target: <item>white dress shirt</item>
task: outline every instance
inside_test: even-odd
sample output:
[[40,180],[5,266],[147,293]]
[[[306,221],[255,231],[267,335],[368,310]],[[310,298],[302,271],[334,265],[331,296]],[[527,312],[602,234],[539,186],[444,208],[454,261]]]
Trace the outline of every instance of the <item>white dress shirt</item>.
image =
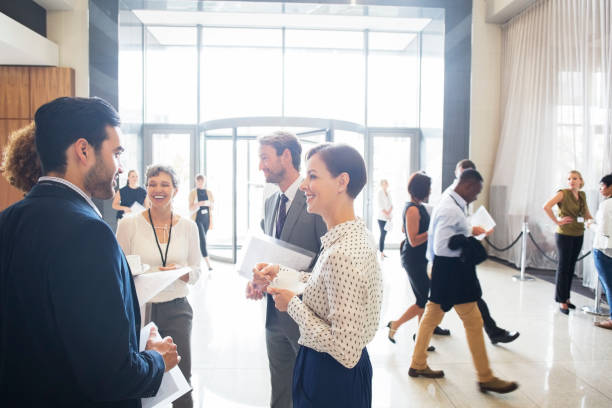
[[387,191],[386,195],[384,189],[380,189],[378,193],[378,201],[379,211],[378,220],[387,221],[391,219],[382,210],[388,211],[387,212],[391,210],[392,206],[391,195]]
[[[300,334],[299,344],[330,355],[344,366],[350,369],[356,365],[361,357],[363,349],[373,338],[378,328],[382,295],[382,280],[380,266],[377,259],[377,246],[361,218],[335,226],[321,238],[322,250],[312,273],[299,272],[300,279],[307,283],[301,300],[295,295],[288,304],[288,314],[299,324]],[[299,273],[282,266],[280,273]]]
[[[139,255],[143,264],[151,265],[151,271],[158,271],[162,263],[161,258],[151,224],[141,215],[125,217],[119,221],[117,228],[117,240],[126,255]],[[183,266],[189,266],[191,270],[188,283],[192,285],[198,281],[201,271],[201,257],[198,228],[194,221],[181,216],[176,224],[172,228],[172,234],[168,251],[167,265],[174,263]],[[186,282],[178,279],[152,299],[153,303],[165,302],[187,296],[189,289]],[[165,254],[167,244],[160,244],[161,250]]]
[[[286,203],[286,210],[288,214],[291,205],[302,181],[302,178],[298,177],[286,190],[284,193],[281,190],[281,194],[283,194],[289,199]],[[275,237],[276,235],[276,225],[280,208],[280,199],[279,201],[279,205],[277,206],[275,215],[274,219],[272,236]]]
[[600,204],[595,217],[595,223],[596,231],[593,246],[593,248],[602,251],[607,257],[612,257],[612,198],[608,198]]
[[461,254],[461,249],[454,250],[448,249],[448,244],[451,237],[458,234],[466,236],[471,236],[471,228],[466,215],[467,207],[466,201],[458,194],[453,189],[442,196],[439,204],[434,208],[429,227],[428,234],[427,257],[429,261],[433,261],[435,255],[449,257],[459,257]]

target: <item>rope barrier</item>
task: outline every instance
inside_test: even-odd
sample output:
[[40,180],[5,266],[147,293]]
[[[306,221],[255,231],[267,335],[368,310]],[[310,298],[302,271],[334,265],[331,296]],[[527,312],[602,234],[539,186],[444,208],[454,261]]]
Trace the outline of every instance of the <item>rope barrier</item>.
[[[530,232],[528,234],[531,241],[534,245],[545,258],[554,263],[558,263],[558,260],[551,257],[547,255],[545,251],[539,246]],[[577,261],[581,261],[589,255],[591,254],[591,251],[588,251],[588,252],[582,255],[578,258],[577,257]]]
[[491,247],[500,252],[506,251],[513,247],[521,238],[523,236],[523,232],[521,231],[514,241],[511,244],[504,248],[499,248],[490,241],[488,237],[485,237],[485,240]]

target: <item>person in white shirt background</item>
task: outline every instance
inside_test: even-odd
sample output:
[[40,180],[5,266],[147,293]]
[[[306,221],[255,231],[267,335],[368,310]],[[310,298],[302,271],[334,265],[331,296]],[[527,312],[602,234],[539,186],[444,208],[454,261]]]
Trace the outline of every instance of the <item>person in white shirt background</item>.
[[323,247],[311,274],[301,273],[279,265],[258,264],[255,269],[254,282],[263,288],[277,276],[291,276],[307,283],[301,300],[293,291],[268,286],[267,290],[273,297],[277,308],[288,313],[298,324],[300,331],[300,347],[293,375],[293,408],[324,407],[350,408],[371,407],[372,395],[372,368],[366,347],[373,338],[378,328],[382,295],[382,279],[374,241],[363,220],[355,217],[353,203],[367,181],[364,160],[355,149],[347,145],[323,144],[312,149],[308,154],[307,176],[300,187],[306,194],[308,212],[321,215],[329,230],[321,239]]
[[388,190],[389,185],[388,180],[382,179],[380,183],[381,188],[378,192],[378,205],[379,209],[378,222],[380,230],[379,248],[381,259],[387,256],[384,253],[385,241],[386,235],[391,223],[393,206],[392,203],[391,196]]
[[[189,293],[188,284],[193,285],[198,281],[201,271],[200,265],[201,259],[198,228],[193,220],[174,214],[172,201],[178,190],[178,178],[172,166],[152,165],[147,168],[146,175],[147,198],[151,203],[151,208],[137,216],[124,218],[119,223],[117,229],[117,240],[126,255],[139,255],[143,263],[151,265],[153,270],[166,271],[173,270],[187,265],[192,269],[158,294],[151,301],[151,306],[145,324],[152,320],[158,327],[159,333],[163,336],[170,336],[176,344],[181,356],[179,367],[189,383],[191,376],[191,335],[193,311],[186,297]],[[174,407],[192,407],[193,403],[190,391],[172,403]]]
[[[606,295],[608,304],[612,305],[612,233],[612,174],[608,174],[601,179],[600,184],[600,193],[605,199],[600,205],[596,214],[595,221],[596,233],[593,246],[594,261],[598,274]],[[595,326],[607,329],[612,330],[612,308],[609,319],[603,321],[595,322]]]

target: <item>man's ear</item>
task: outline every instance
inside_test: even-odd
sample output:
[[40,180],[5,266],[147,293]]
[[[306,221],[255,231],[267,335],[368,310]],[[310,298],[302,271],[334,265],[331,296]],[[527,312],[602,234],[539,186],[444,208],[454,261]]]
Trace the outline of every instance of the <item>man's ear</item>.
[[93,153],[91,146],[86,139],[80,137],[73,145],[73,150],[76,158],[78,162],[82,164],[86,164],[90,160]]

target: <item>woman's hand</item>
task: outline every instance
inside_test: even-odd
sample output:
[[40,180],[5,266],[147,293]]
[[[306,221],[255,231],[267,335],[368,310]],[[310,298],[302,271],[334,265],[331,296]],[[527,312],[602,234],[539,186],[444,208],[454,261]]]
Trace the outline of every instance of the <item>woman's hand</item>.
[[271,294],[275,302],[275,305],[278,310],[282,312],[287,312],[288,304],[291,300],[296,294],[290,290],[277,288],[268,287],[267,290],[268,293]]
[[275,279],[278,274],[279,270],[279,265],[277,264],[258,263],[253,270],[253,282],[258,289],[263,290]]
[[568,224],[574,222],[574,218],[569,216],[566,216],[557,221],[557,225],[563,225]]

